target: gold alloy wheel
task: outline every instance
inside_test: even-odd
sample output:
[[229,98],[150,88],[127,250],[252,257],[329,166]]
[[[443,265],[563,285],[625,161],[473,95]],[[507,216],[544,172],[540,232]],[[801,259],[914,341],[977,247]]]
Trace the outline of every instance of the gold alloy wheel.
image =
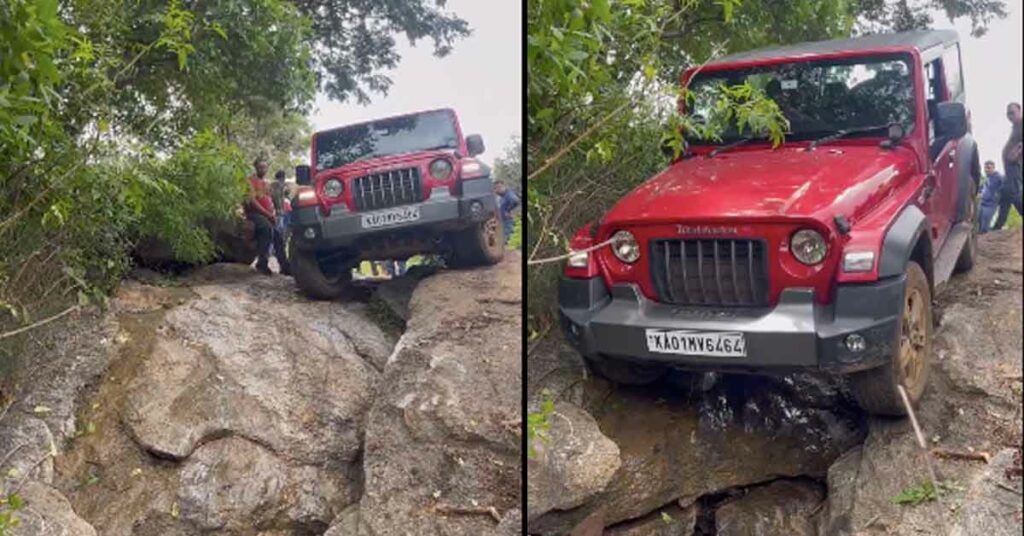
[[922,380],[925,360],[927,329],[926,323],[924,297],[919,289],[913,288],[908,289],[903,312],[899,354],[899,371],[902,378],[902,383],[909,392],[918,392]]

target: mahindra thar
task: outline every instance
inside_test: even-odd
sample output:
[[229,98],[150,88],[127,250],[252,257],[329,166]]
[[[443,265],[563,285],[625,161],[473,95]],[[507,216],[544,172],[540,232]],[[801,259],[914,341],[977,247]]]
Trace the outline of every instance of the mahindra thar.
[[315,133],[312,138],[311,164],[296,167],[296,181],[300,186],[292,202],[290,256],[293,276],[299,288],[308,296],[317,299],[337,298],[351,279],[351,271],[361,260],[384,259],[403,259],[416,254],[443,254],[449,266],[465,266],[497,263],[503,258],[504,244],[489,167],[475,158],[485,150],[480,135],[463,136],[455,111],[442,109],[382,119]]
[[[981,174],[977,147],[971,134],[957,33],[950,31],[924,31],[810,43],[739,53],[685,72],[680,80],[695,96],[685,108],[695,120],[709,117],[716,88],[747,83],[772,97],[790,123],[784,142],[775,148],[766,139],[728,127],[719,142],[687,139],[687,149],[666,168],[624,197],[600,219],[575,233],[558,296],[562,330],[596,373],[624,385],[652,382],[669,369],[765,374],[812,370],[845,375],[860,406],[875,414],[905,415],[899,385],[915,405],[925,388],[933,342],[932,295],[954,272],[971,270],[975,253],[976,192]],[[610,246],[582,252],[607,241]]]

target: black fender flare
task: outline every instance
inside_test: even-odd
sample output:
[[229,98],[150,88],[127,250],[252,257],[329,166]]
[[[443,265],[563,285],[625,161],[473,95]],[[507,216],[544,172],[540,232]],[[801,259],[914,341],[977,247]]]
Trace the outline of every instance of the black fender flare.
[[929,225],[926,215],[915,205],[911,204],[903,209],[893,224],[889,227],[883,240],[878,267],[878,278],[897,276],[904,274],[908,262],[913,255],[918,243],[921,238],[927,242],[923,245],[926,249],[923,268],[931,281],[932,274],[931,257],[931,246],[928,233]]
[[[977,193],[980,180],[980,162],[976,161],[978,157],[977,145],[973,137],[968,133],[960,139],[956,146],[958,173],[958,195],[956,209],[956,222],[962,222],[966,216],[968,203],[975,201],[970,194],[972,180]],[[977,176],[974,175],[977,170]]]

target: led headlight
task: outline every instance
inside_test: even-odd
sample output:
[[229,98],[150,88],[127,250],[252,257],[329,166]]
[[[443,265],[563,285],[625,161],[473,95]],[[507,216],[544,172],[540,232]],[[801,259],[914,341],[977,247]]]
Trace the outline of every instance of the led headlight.
[[640,258],[640,250],[639,245],[634,236],[628,231],[623,230],[615,233],[612,237],[613,241],[611,245],[615,256],[620,260],[627,263],[634,263]]
[[344,188],[342,182],[338,179],[333,178],[326,181],[324,185],[324,193],[327,197],[331,198],[335,198],[339,197],[342,193]]
[[452,167],[449,161],[445,159],[438,159],[431,162],[429,166],[429,172],[432,177],[437,180],[444,180],[449,176],[452,170]]
[[807,265],[816,265],[823,261],[827,253],[827,245],[821,234],[816,231],[809,229],[803,229],[793,234],[790,243],[790,248],[792,253],[796,258],[800,262]]
[[572,252],[568,259],[568,266],[575,268],[586,268],[588,265],[588,252]]
[[869,252],[849,252],[844,255],[843,264],[843,271],[848,273],[865,272],[871,271],[876,253],[868,251]]

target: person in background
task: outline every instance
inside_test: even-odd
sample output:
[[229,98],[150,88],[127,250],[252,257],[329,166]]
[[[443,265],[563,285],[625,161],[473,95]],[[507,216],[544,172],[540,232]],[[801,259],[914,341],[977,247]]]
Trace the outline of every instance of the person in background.
[[289,214],[288,192],[283,169],[275,172],[275,179],[270,188],[270,193],[276,217],[276,225],[274,226],[272,239],[274,254],[280,266],[280,273],[284,275],[290,275],[290,267],[287,257],[285,234],[287,229]]
[[498,198],[499,210],[502,222],[504,234],[504,238],[506,245],[509,240],[514,229],[514,219],[512,212],[515,208],[519,206],[519,199],[505,184],[501,179],[494,182],[495,193]]
[[257,245],[258,256],[256,266],[256,271],[267,276],[272,274],[268,264],[269,251],[273,237],[276,220],[272,198],[269,194],[269,189],[264,179],[268,166],[266,160],[258,157],[253,163],[256,173],[248,178],[250,189],[249,196],[244,207],[245,216],[253,223]]
[[1022,111],[1020,103],[1009,103],[1006,109],[1006,115],[1012,126],[1010,137],[1004,146],[1002,154],[1004,170],[1004,179],[1001,192],[1001,197],[998,216],[991,230],[998,230],[1002,228],[1008,218],[1011,205],[1016,208],[1018,214],[1024,215],[1022,208],[1022,135],[1021,127]]
[[984,165],[984,170],[986,178],[981,195],[979,215],[979,232],[983,234],[989,231],[995,215],[1000,205],[1002,191],[1002,187],[1004,176],[997,172],[995,163],[992,161],[986,161]]

